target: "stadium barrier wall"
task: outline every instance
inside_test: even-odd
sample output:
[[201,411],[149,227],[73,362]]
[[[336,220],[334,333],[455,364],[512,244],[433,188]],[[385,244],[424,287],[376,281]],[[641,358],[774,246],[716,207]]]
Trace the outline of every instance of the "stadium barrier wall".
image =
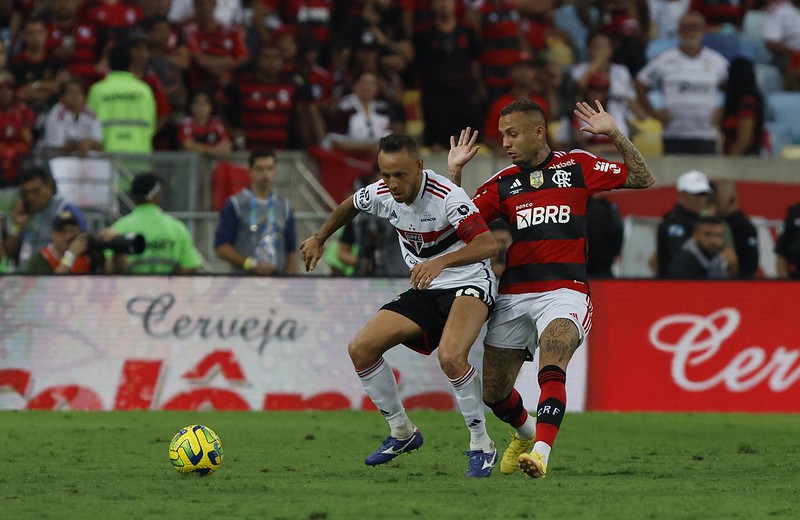
[[[0,409],[152,410],[308,410],[372,409],[347,355],[347,343],[381,305],[409,287],[405,279],[372,279],[200,277],[47,277],[0,276]],[[407,409],[455,410],[452,387],[440,370],[435,356],[423,356],[401,347],[388,351],[386,358],[399,376],[399,389]],[[568,410],[583,410],[585,394],[586,350],[581,348],[570,367]],[[518,385],[527,402],[537,401],[536,367],[528,363]],[[480,369],[482,336],[471,352],[471,361]]]
[[800,412],[800,342],[797,338],[795,319],[800,295],[800,284],[793,282],[734,282],[599,281],[592,284],[592,298],[595,311],[589,354],[587,409],[609,411],[641,411]]

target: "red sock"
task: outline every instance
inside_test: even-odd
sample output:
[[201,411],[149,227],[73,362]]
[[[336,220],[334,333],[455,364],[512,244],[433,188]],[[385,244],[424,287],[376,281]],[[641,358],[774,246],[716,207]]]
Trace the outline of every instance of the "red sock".
[[564,414],[566,401],[566,373],[556,365],[547,365],[538,372],[538,380],[541,391],[537,409],[536,441],[544,442],[552,447],[558,432]]
[[495,415],[503,421],[516,428],[524,424],[528,417],[528,412],[524,408],[521,396],[516,389],[512,388],[511,393],[504,399],[496,403],[490,403],[486,402],[485,404],[490,407]]

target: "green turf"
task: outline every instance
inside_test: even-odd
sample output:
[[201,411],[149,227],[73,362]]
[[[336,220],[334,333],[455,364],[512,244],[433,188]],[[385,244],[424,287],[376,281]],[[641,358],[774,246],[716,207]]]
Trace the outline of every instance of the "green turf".
[[[534,481],[517,474],[506,477],[498,472],[489,479],[465,479],[467,434],[459,414],[416,411],[410,414],[427,439],[422,449],[377,469],[364,466],[363,459],[386,435],[386,425],[377,413],[355,412],[293,413],[264,412],[228,413],[118,412],[114,413],[0,412],[0,436],[4,447],[0,470],[0,519],[75,518],[97,520],[114,518],[373,519],[431,518],[486,519],[538,518],[665,519],[800,518],[800,416],[780,415],[658,414],[568,414],[552,456],[548,479]],[[192,423],[208,424],[220,435],[226,456],[220,470],[209,478],[182,477],[173,470],[167,455],[167,443],[180,427]],[[492,417],[489,431],[503,449],[507,434],[504,426]]]

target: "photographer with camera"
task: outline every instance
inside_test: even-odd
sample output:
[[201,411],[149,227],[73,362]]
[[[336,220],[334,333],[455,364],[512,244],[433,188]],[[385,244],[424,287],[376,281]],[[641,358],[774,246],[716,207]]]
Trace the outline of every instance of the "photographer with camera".
[[29,260],[27,272],[31,274],[49,275],[54,274],[87,274],[91,272],[91,260],[87,254],[87,233],[81,232],[78,220],[72,212],[64,211],[57,216],[52,225],[51,236],[51,242],[34,253]]
[[194,245],[193,239],[186,225],[179,220],[165,213],[160,207],[163,184],[157,175],[150,173],[144,173],[136,176],[132,183],[131,196],[136,205],[132,212],[115,222],[110,228],[121,234],[114,241],[97,246],[106,249],[106,258],[113,260],[107,263],[107,273],[144,275],[157,274],[195,273],[202,267],[203,259]]
[[23,170],[20,175],[19,198],[8,222],[3,247],[10,260],[16,262],[16,271],[24,273],[28,271],[28,263],[34,253],[47,246],[51,241],[51,230],[56,217],[65,212],[70,212],[78,224],[80,231],[86,231],[87,227],[85,220],[80,210],[57,193],[56,183],[49,171],[39,167],[31,167]]

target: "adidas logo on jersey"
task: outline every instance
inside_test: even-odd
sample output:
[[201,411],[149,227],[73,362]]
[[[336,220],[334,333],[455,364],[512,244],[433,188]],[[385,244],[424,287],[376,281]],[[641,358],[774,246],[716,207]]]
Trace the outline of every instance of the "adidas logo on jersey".
[[519,179],[515,179],[514,181],[509,188],[512,195],[514,195],[520,193],[523,189],[522,183]]
[[396,210],[392,210],[390,216],[390,218],[395,219],[399,218],[398,217],[398,216],[395,211]]

